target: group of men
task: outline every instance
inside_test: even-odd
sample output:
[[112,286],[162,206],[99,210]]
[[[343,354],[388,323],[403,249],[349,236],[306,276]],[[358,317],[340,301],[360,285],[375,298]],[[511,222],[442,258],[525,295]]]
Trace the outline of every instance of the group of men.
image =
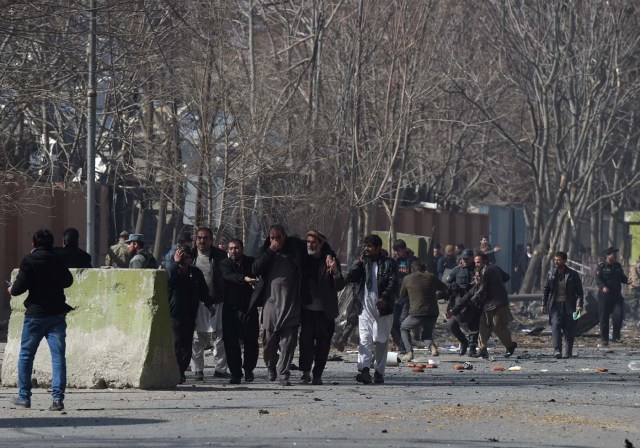
[[[197,228],[195,248],[186,239],[177,244],[167,265],[169,304],[176,356],[182,382],[190,362],[193,366],[195,380],[203,380],[204,351],[213,332],[218,355],[216,365],[230,370],[229,383],[253,382],[259,354],[260,319],[258,309],[262,308],[262,336],[268,379],[289,387],[295,349],[299,346],[300,384],[321,385],[338,314],[338,293],[349,282],[354,288],[353,308],[358,319],[359,341],[356,380],[364,384],[384,383],[389,340],[397,323],[408,361],[413,357],[412,333],[421,329],[421,341],[436,355],[438,350],[433,340],[433,331],[439,314],[438,299],[449,296],[447,311],[448,327],[460,343],[460,354],[488,358],[487,343],[492,331],[506,348],[505,357],[510,357],[517,347],[508,328],[511,317],[505,284],[509,276],[491,260],[492,251],[462,249],[443,281],[421,261],[411,255],[401,239],[394,244],[395,260],[384,251],[380,237],[374,234],[365,236],[362,251],[343,277],[339,261],[322,233],[315,230],[307,232],[306,241],[288,234],[281,224],[273,224],[256,259],[244,254],[243,241],[230,239],[225,250],[213,246],[213,231],[206,227]],[[22,261],[15,281],[7,287],[8,294],[15,296],[28,292],[18,367],[19,394],[11,400],[16,407],[31,407],[31,376],[35,354],[42,338],[47,338],[52,358],[52,411],[62,411],[66,382],[66,362],[65,358],[66,314],[73,309],[67,304],[63,290],[73,284],[70,267],[91,267],[91,257],[78,247],[79,234],[76,229],[65,229],[62,248],[53,248],[54,237],[49,230],[39,229],[33,234],[31,251]],[[576,323],[584,305],[584,293],[579,274],[567,266],[567,253],[556,251],[543,291],[543,313],[549,313],[555,358],[572,357]],[[609,317],[613,318],[612,341],[619,341],[623,315],[622,284],[630,283],[617,260],[618,249],[609,247],[597,269],[601,346],[609,344]],[[119,244],[127,247],[129,268],[156,268],[155,260],[144,248],[143,235],[122,233]],[[112,246],[106,262],[127,263],[117,247]],[[634,289],[640,289],[637,270],[631,274]],[[211,326],[211,317],[218,317],[219,323]],[[461,329],[467,326],[468,336]]]

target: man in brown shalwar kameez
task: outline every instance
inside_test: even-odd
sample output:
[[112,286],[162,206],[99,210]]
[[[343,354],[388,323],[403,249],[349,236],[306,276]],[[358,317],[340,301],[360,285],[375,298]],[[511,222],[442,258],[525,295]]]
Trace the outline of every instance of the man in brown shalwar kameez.
[[309,298],[304,270],[306,257],[306,243],[298,238],[288,237],[282,225],[274,224],[269,228],[269,235],[253,265],[253,273],[260,278],[253,295],[250,306],[263,306],[264,352],[263,357],[269,372],[269,380],[274,381],[278,378],[281,385],[286,386],[291,385],[289,367],[293,359],[298,337],[298,330],[300,323],[302,302],[308,302]]

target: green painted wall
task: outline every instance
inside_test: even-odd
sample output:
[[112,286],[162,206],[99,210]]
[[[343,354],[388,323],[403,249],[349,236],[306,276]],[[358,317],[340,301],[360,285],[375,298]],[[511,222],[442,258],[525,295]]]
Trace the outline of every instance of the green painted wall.
[[[167,274],[164,270],[92,269],[72,269],[74,284],[65,291],[68,303],[77,309],[67,314],[67,382],[69,387],[88,388],[104,385],[111,387],[134,387],[146,389],[171,388],[176,386],[179,375],[173,344],[167,294]],[[11,299],[12,312],[9,324],[8,339],[2,367],[2,385],[15,386],[17,382],[17,363],[24,312],[23,302],[27,294]],[[42,340],[34,366],[34,376],[42,384],[50,384],[51,378],[50,356],[46,340]]]

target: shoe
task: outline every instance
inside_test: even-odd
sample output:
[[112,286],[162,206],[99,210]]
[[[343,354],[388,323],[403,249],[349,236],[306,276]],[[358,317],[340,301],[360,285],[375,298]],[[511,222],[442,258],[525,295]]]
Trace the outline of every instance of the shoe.
[[333,346],[336,350],[340,352],[344,352],[345,347],[345,343],[343,341],[339,340],[333,342]]
[[254,375],[253,371],[245,371],[245,382],[249,383],[254,381],[255,378]]
[[20,408],[24,408],[26,409],[31,408],[31,402],[29,398],[23,398],[19,396],[15,397],[11,397],[11,403],[15,406]]
[[54,400],[49,408],[49,411],[60,411],[64,410],[64,405],[62,401],[63,400]]
[[470,345],[469,347],[469,351],[468,356],[474,358],[478,357],[477,356],[477,349],[475,345]]
[[293,384],[287,379],[281,379],[280,381],[279,379],[279,384],[282,386],[290,386]]
[[242,377],[233,377],[233,375],[229,381],[229,384],[241,384],[241,381]]
[[384,384],[384,376],[376,371],[374,371],[374,376],[373,380],[375,384]]
[[459,354],[461,356],[466,354],[469,346],[468,342],[462,342],[460,343]]
[[204,375],[202,371],[196,371],[194,374],[194,380],[197,381],[203,381],[204,379]]
[[321,377],[315,376],[313,376],[311,383],[313,385],[323,385],[323,381],[322,381]]
[[430,350],[431,356],[439,356],[439,352],[436,345],[434,344],[433,343],[430,347]]
[[184,384],[186,382],[186,378],[183,372],[182,374],[181,372],[180,376],[180,380],[179,378],[178,384]]
[[299,381],[299,384],[310,384],[312,379],[311,380],[310,372],[303,372],[303,373]]
[[231,377],[231,375],[229,373],[220,371],[215,371],[213,376],[216,378],[230,379]]
[[277,378],[277,373],[275,369],[268,369],[268,377],[269,381],[275,381]]
[[619,338],[614,338],[610,340],[610,342],[615,343],[622,343],[621,339]]
[[410,351],[405,354],[401,356],[401,360],[405,362],[408,362],[412,360],[413,358],[413,352]]
[[563,352],[562,357],[562,358],[569,359],[567,358],[572,358],[572,353],[570,352]]
[[474,357],[479,358],[485,359],[489,359],[489,355],[487,351],[487,350],[482,349],[478,351],[477,351]]
[[356,381],[365,384],[370,384],[372,383],[372,379],[368,368],[364,367],[361,372],[356,375]]
[[517,347],[517,343],[515,342],[513,342],[513,344],[507,350],[504,356],[506,357],[504,358],[508,358],[512,356],[514,352]]
[[596,347],[601,348],[608,347],[609,343],[608,341],[602,341],[596,345],[598,346]]
[[561,359],[562,357],[562,353],[559,351],[554,351],[553,357],[556,359]]
[[299,370],[298,366],[296,364],[292,363],[289,365],[289,369],[290,371],[293,370]]

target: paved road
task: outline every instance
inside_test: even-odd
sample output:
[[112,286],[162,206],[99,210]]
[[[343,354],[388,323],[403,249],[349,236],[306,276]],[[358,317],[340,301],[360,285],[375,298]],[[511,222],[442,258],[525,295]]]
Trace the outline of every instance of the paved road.
[[[0,446],[101,447],[105,446],[174,447],[208,446],[221,447],[313,447],[317,446],[384,447],[625,447],[625,438],[640,448],[640,372],[631,372],[627,366],[631,359],[640,359],[640,346],[615,346],[608,351],[585,347],[579,348],[579,357],[568,360],[552,360],[545,349],[529,348],[530,359],[503,359],[497,349],[495,361],[473,361],[474,370],[459,372],[452,369],[458,355],[446,354],[439,357],[440,367],[415,374],[405,366],[389,367],[385,386],[363,386],[355,383],[355,354],[343,354],[343,361],[329,362],[323,386],[295,386],[284,388],[265,380],[266,369],[258,368],[256,383],[234,386],[210,377],[198,383],[189,378],[186,384],[172,391],[110,390],[68,390],[65,413],[48,412],[50,399],[45,389],[35,389],[30,410],[13,409],[8,401],[16,389],[0,388]],[[521,367],[521,371],[493,372],[496,365]],[[608,372],[596,372],[596,367],[606,367]],[[518,349],[516,355],[525,353],[526,349]]]

